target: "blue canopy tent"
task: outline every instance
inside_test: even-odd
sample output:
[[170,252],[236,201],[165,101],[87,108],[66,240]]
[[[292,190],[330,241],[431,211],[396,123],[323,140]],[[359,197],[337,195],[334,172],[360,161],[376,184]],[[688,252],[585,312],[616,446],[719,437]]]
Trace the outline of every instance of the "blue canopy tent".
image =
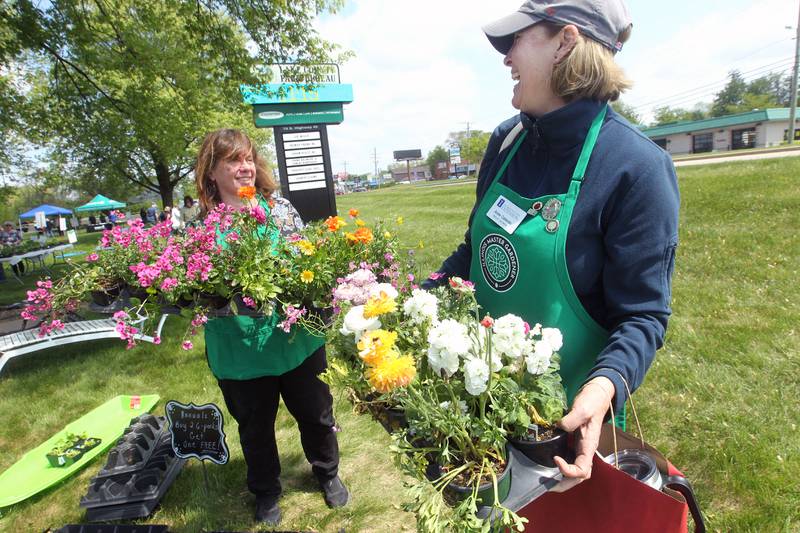
[[71,215],[73,211],[63,208],[47,204],[43,204],[28,211],[20,215],[19,214],[19,218],[34,218],[37,212],[44,212],[45,216],[58,215]]
[[78,207],[74,210],[79,211],[98,211],[121,208],[126,206],[126,204],[108,198],[102,195],[98,194],[88,203]]

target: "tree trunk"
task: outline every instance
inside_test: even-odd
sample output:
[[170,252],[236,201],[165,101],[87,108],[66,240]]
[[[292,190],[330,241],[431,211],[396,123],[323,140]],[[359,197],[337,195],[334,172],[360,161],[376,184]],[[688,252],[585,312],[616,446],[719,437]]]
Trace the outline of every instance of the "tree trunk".
[[160,159],[155,161],[155,170],[163,207],[173,206],[173,194],[174,186],[171,180],[171,173],[167,164]]

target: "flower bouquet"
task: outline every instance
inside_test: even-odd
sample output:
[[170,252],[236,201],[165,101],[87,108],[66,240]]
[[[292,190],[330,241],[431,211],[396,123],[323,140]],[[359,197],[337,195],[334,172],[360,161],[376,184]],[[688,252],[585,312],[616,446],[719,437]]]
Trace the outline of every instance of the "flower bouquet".
[[[395,454],[402,469],[411,476],[409,510],[416,512],[420,531],[479,530],[493,526],[522,528],[523,519],[501,505],[510,485],[507,436],[524,433],[531,421],[553,425],[561,416],[565,406],[565,395],[558,376],[558,358],[554,348],[560,347],[560,335],[556,330],[529,325],[515,315],[481,318],[471,283],[452,277],[447,286],[429,292],[411,287],[387,287],[368,271],[355,271],[333,291],[350,297],[340,299],[330,345],[335,346],[326,378],[352,388],[354,397],[384,403],[405,413],[405,427],[393,435]],[[475,515],[479,506],[493,506],[494,523],[488,524]]]

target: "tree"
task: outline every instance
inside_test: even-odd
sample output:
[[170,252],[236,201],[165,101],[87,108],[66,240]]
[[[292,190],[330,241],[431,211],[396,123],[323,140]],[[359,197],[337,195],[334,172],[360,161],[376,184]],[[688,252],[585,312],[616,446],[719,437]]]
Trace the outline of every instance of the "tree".
[[639,125],[643,123],[640,115],[636,111],[634,107],[625,103],[621,100],[616,101],[611,103],[611,107],[618,113],[628,120],[631,123],[635,125]]
[[717,117],[727,115],[735,112],[743,102],[745,93],[747,92],[747,84],[742,75],[735,70],[730,72],[730,78],[726,86],[716,95],[711,108],[711,117]]
[[23,99],[28,115],[26,130],[57,153],[66,154],[74,179],[86,183],[121,180],[160,194],[164,205],[171,205],[174,185],[191,174],[196,147],[205,132],[221,127],[245,128],[257,143],[267,142],[267,130],[254,130],[249,107],[243,104],[238,88],[240,83],[257,83],[258,66],[292,59],[308,63],[327,61],[335,47],[319,38],[311,23],[315,12],[338,9],[342,0],[193,0],[163,0],[145,3],[134,0],[58,0],[35,4],[30,0],[1,0],[0,25],[11,33],[0,32],[0,61],[25,61],[28,77],[13,97]]
[[432,176],[436,176],[437,174],[436,170],[439,162],[449,162],[449,152],[445,148],[438,144],[434,149],[429,152],[426,161]]
[[654,111],[654,122],[650,126],[656,126],[685,121],[692,121],[701,120],[708,117],[707,104],[699,103],[691,110],[677,107],[673,108],[666,106],[657,107]]
[[460,155],[462,162],[480,164],[485,153],[491,133],[478,130],[470,130],[469,132],[463,131],[451,132],[448,137],[447,142],[448,147],[454,144],[460,145]]

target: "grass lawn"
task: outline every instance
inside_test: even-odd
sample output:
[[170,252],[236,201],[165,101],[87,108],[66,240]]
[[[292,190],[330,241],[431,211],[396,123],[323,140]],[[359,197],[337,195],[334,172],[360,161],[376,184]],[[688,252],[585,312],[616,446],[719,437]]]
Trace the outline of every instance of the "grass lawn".
[[[682,197],[681,236],[674,283],[673,316],[665,348],[658,355],[646,381],[635,397],[647,440],[671,459],[692,481],[711,531],[761,532],[800,531],[800,432],[798,428],[800,290],[797,283],[800,246],[796,233],[800,223],[800,160],[790,158],[681,168],[679,176]],[[142,345],[129,352],[117,341],[99,341],[28,355],[8,364],[0,380],[0,471],[74,418],[118,393],[158,393],[163,398],[154,412],[162,414],[166,400],[224,403],[205,362],[201,340],[190,353],[180,350],[181,318],[169,319],[161,347]],[[280,529],[328,531],[413,531],[414,518],[398,509],[402,497],[401,478],[392,465],[385,432],[366,417],[354,415],[340,392],[336,391],[336,414],[343,431],[340,435],[342,474],[354,495],[351,505],[335,512],[325,508],[303,457],[294,421],[282,408],[278,424],[285,493],[282,503],[285,517]],[[474,184],[427,188],[403,186],[337,198],[340,213],[357,206],[366,219],[403,217],[402,243],[413,250],[420,273],[428,274],[461,241],[474,194]],[[233,459],[227,466],[208,465],[212,495],[205,495],[201,465],[191,460],[153,516],[144,522],[169,524],[171,530],[185,532],[216,529],[252,530],[252,500],[245,488],[244,469],[235,423],[225,425]],[[62,485],[2,512],[1,531],[36,531],[82,521],[78,500],[103,462],[99,460]],[[20,300],[10,282],[0,285],[0,304]]]

